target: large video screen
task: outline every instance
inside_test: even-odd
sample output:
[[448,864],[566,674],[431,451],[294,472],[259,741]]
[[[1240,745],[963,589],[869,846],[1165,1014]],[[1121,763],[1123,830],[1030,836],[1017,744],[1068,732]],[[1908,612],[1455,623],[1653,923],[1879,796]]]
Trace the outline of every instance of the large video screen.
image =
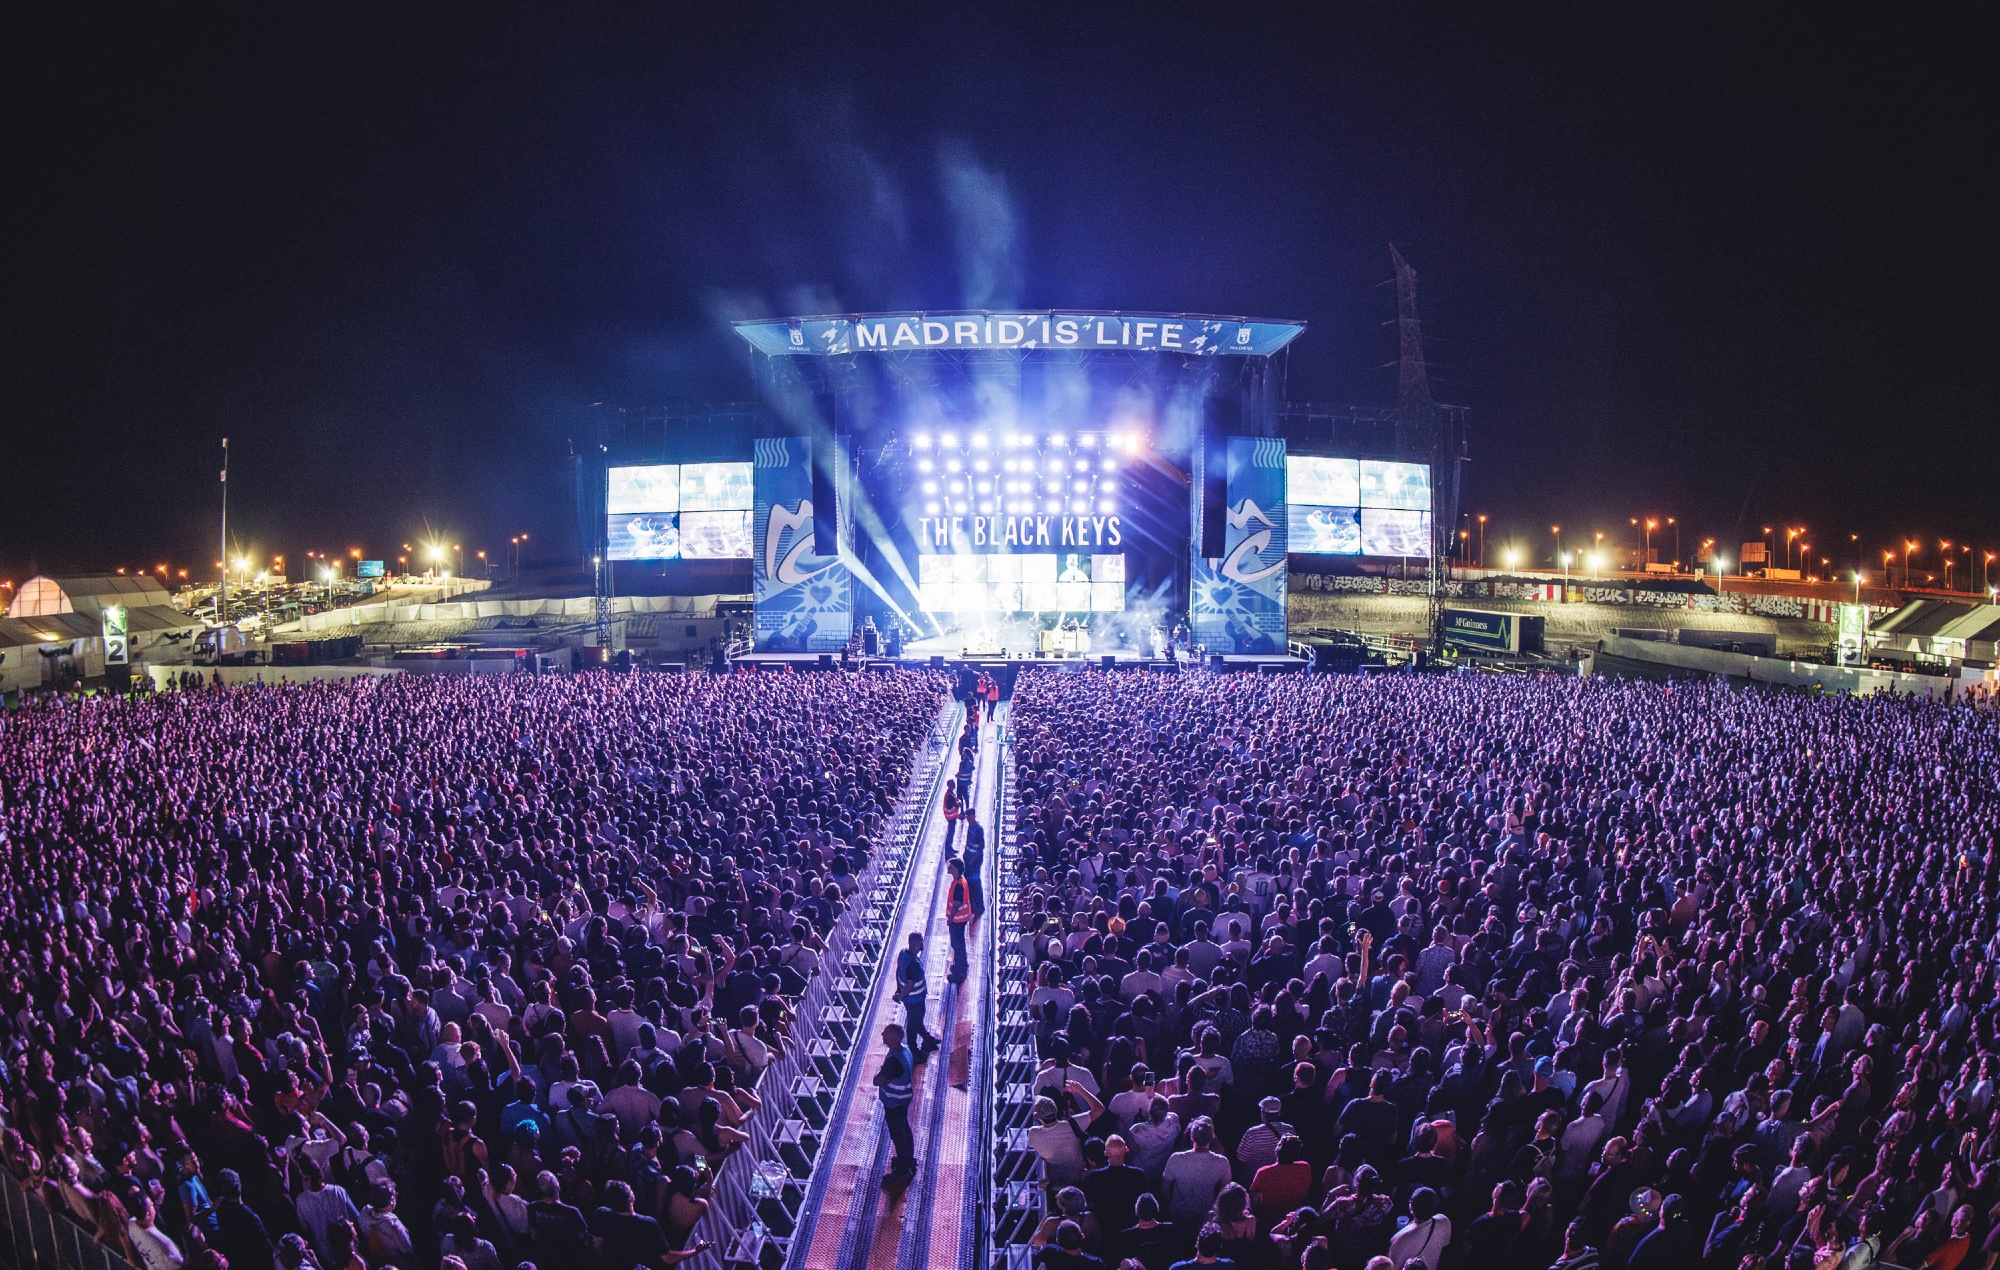
[[749,558],[752,554],[752,512],[748,510],[714,511],[688,511],[680,513],[681,550],[684,558]]
[[678,512],[680,507],[681,468],[677,465],[647,465],[609,468],[606,511],[610,514]]
[[1307,456],[1287,456],[1288,502],[1305,505],[1359,507],[1360,503],[1360,460]]
[[744,461],[724,463],[635,465],[610,467],[607,474],[607,553],[611,560],[746,559],[752,555],[753,465]]
[[1361,554],[1374,556],[1429,557],[1429,513],[1394,509],[1362,508],[1360,514],[1361,536]]
[[1431,486],[1429,466],[1420,464],[1289,454],[1287,461],[1289,551],[1295,554],[1323,554],[1428,557],[1430,553]]
[[1064,613],[1123,612],[1126,572],[1124,554],[1067,553],[927,554],[919,557],[920,606],[931,613]]

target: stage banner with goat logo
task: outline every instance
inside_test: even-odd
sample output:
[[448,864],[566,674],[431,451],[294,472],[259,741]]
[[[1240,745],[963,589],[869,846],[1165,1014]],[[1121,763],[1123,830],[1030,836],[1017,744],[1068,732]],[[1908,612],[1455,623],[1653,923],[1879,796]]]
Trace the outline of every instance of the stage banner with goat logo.
[[830,652],[842,649],[853,630],[852,575],[838,557],[814,555],[813,441],[804,437],[757,438],[754,447],[753,592],[756,650],[767,652]]
[[[1212,654],[1282,656],[1287,648],[1287,581],[1286,444],[1281,438],[1229,437],[1225,449],[1225,555],[1216,560],[1202,558],[1198,535],[1192,543],[1190,621],[1194,641]],[[1197,447],[1193,485],[1197,499],[1203,482],[1201,447]]]

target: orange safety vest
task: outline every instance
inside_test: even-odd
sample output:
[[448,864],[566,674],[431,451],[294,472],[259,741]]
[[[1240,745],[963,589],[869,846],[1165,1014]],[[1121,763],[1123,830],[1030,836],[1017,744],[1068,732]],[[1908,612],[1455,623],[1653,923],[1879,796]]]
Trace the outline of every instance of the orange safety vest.
[[945,817],[949,820],[956,820],[962,815],[960,805],[953,786],[947,783],[943,801],[943,810]]
[[968,884],[965,878],[961,876],[953,879],[948,890],[947,905],[947,921],[952,924],[965,924],[970,922],[972,915]]

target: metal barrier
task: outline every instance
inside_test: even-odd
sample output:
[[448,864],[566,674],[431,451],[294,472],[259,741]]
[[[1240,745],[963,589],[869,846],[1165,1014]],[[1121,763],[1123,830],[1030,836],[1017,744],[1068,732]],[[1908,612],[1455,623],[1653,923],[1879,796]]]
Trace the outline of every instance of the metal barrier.
[[10,1270],[132,1270],[130,1263],[73,1220],[52,1210],[39,1195],[24,1192],[17,1180],[9,1176],[0,1179],[0,1191],[5,1191],[5,1238],[0,1244]]
[[796,1006],[791,1049],[762,1073],[756,1087],[762,1106],[744,1127],[752,1140],[722,1164],[700,1232],[716,1248],[690,1264],[699,1270],[716,1265],[777,1270],[787,1261],[831,1116],[850,1064],[864,1050],[857,1033],[864,1007],[886,962],[885,947],[899,904],[908,868],[954,738],[958,707],[947,704],[913,764],[910,780],[848,906],[829,937],[821,966]]
[[1000,811],[997,824],[998,860],[987,934],[993,989],[984,1006],[990,1096],[986,1101],[983,1161],[985,1170],[983,1227],[984,1263],[996,1270],[1027,1270],[1035,1250],[1029,1242],[1046,1213],[1040,1159],[1027,1143],[1034,1099],[1032,1083],[1038,1063],[1028,1005],[1032,984],[1026,953],[1016,942],[1020,897],[1023,889],[1022,858],[1016,824],[1016,780],[1010,728],[1001,748]]

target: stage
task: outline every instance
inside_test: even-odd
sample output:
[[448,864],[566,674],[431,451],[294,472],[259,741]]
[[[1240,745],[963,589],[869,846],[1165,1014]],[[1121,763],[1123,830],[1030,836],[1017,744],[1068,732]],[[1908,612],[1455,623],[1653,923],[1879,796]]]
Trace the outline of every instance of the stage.
[[[918,654],[906,650],[902,657],[856,658],[844,668],[854,671],[933,668],[1005,671],[1011,676],[1030,666],[1070,673],[1107,670],[1142,670],[1171,674],[1204,670],[1211,673],[1291,673],[1310,669],[1310,661],[1294,656],[1211,655],[1205,668],[1188,657],[1150,658],[1131,650],[1060,656],[1010,652],[1005,655],[967,653],[959,650]],[[841,656],[831,653],[750,653],[734,658],[730,665],[762,672],[841,670]]]

